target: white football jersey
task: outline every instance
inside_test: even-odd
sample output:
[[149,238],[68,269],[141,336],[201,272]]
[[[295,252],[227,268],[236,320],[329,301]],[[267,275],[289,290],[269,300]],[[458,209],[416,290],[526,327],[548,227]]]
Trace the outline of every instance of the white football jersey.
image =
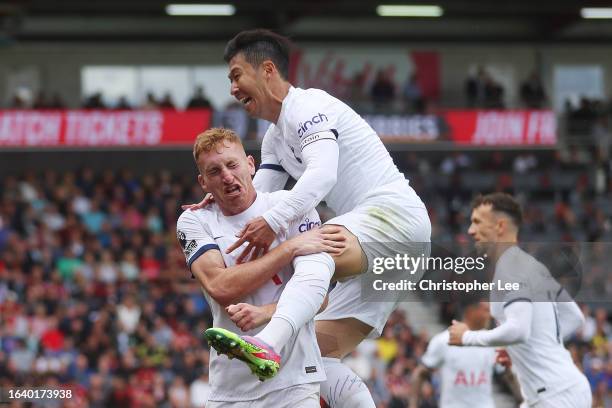
[[[491,314],[500,325],[505,321],[504,308],[514,301],[532,301],[533,310],[530,335],[527,342],[506,346],[524,396],[530,405],[541,399],[546,399],[555,394],[584,382],[584,376],[575,365],[568,350],[564,346],[562,339],[557,305],[554,300],[562,287],[553,281],[547,268],[533,257],[515,245],[505,251],[499,259],[495,267],[494,281],[520,283],[521,290],[506,292],[502,301],[490,302]],[[545,301],[547,297],[553,301]]]
[[440,408],[495,408],[492,396],[492,378],[496,356],[495,348],[489,347],[468,347],[452,346],[448,344],[449,334],[447,330],[438,334],[431,339],[426,351],[422,358],[422,363],[429,368],[441,370],[441,391]]
[[[211,349],[210,366],[211,401],[246,401],[258,399],[271,392],[296,385],[320,382],[326,379],[314,329],[314,321],[309,321],[288,343],[280,352],[282,361],[279,373],[271,379],[261,382],[253,375],[245,364],[237,359],[231,360]],[[181,245],[189,267],[200,256],[209,250],[219,250],[227,266],[235,265],[235,260],[247,244],[228,255],[224,251],[236,241],[236,235],[247,222],[260,215],[281,199],[289,191],[279,191],[272,193],[258,193],[255,202],[245,211],[235,216],[224,216],[217,205],[213,204],[201,210],[182,212],[177,224],[177,236]],[[277,302],[287,282],[293,274],[293,268],[289,265],[281,270],[272,280],[239,301],[259,306]],[[247,335],[255,335],[261,328],[242,333],[222,307],[204,291],[204,295],[211,307],[214,327],[219,327]],[[291,223],[288,231],[278,234],[272,246],[277,246],[280,242],[320,224],[318,214],[313,210],[305,217],[296,222]]]
[[[273,168],[280,165],[293,178],[298,179],[304,172],[306,168],[301,152],[306,145],[316,146],[318,141],[333,138],[337,140],[339,151],[339,158],[336,184],[324,199],[329,207],[339,215],[350,211],[360,204],[368,192],[385,185],[404,179],[379,137],[366,121],[347,105],[324,91],[317,89],[303,89],[291,87],[282,104],[280,115],[276,124],[271,124],[262,142],[262,168]],[[325,131],[333,132],[333,136]]]

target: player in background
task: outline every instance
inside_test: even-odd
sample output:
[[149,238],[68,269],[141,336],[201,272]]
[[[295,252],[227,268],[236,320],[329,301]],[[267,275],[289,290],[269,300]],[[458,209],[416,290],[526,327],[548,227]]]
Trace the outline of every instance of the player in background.
[[516,373],[524,399],[529,407],[546,408],[590,408],[592,397],[588,381],[575,365],[570,354],[563,344],[563,338],[575,331],[584,323],[584,316],[570,296],[551,276],[547,268],[533,257],[518,247],[518,233],[522,218],[521,207],[512,196],[501,192],[477,197],[472,206],[471,223],[468,232],[475,242],[477,252],[482,255],[486,254],[496,266],[492,282],[518,283],[520,289],[492,292],[491,313],[499,325],[491,330],[471,330],[465,323],[454,321],[449,330],[449,344],[460,346],[478,346],[482,347],[505,346]]
[[[328,308],[316,317],[317,341],[325,360],[328,383],[322,390],[342,389],[334,386],[355,377],[354,373],[339,361],[368,336],[379,336],[389,315],[395,308],[397,299],[381,302],[367,302],[360,297],[363,274],[376,257],[396,255],[399,243],[424,243],[401,251],[419,256],[427,252],[432,227],[425,206],[396,166],[376,132],[356,113],[344,103],[321,90],[295,88],[288,82],[290,44],[286,38],[267,30],[258,29],[239,33],[226,46],[224,58],[228,64],[231,93],[252,117],[268,120],[271,124],[262,141],[262,162],[253,182],[259,191],[275,191],[283,188],[291,175],[297,182],[290,192],[263,214],[249,221],[240,233],[237,241],[229,248],[230,252],[249,242],[237,259],[241,262],[266,251],[272,241],[294,220],[305,215],[323,200],[338,215],[326,223],[324,230],[332,225],[340,226],[347,246],[343,253],[335,257],[335,278],[341,280],[330,293]],[[338,407],[371,408],[375,405],[363,383],[360,390],[332,396]],[[362,275],[341,281],[357,273]],[[206,199],[195,208],[205,205]],[[390,249],[385,243],[394,243]]]
[[[222,349],[230,356],[243,360],[260,379],[273,377],[279,368],[280,354],[284,365],[277,376],[261,384],[240,362],[221,357],[213,350],[210,362],[211,395],[207,407],[245,406],[252,407],[319,407],[319,383],[326,379],[315,335],[313,316],[323,303],[333,271],[334,263],[330,255],[322,251],[337,252],[335,243],[321,238],[320,231],[300,234],[306,221],[302,219],[289,223],[286,230],[277,236],[268,254],[246,265],[236,265],[236,256],[226,252],[245,222],[270,208],[289,192],[256,193],[251,178],[255,170],[253,158],[247,157],[237,134],[225,129],[210,129],[197,137],[194,147],[194,156],[199,171],[198,180],[203,189],[212,193],[216,203],[205,209],[183,212],[177,223],[177,235],[192,274],[198,280],[211,307],[215,329],[209,338],[217,350]],[[269,355],[261,339],[267,339],[259,333],[258,338],[246,336],[233,338],[214,334],[237,328],[224,308],[240,301],[259,306],[277,303],[276,310],[266,330],[274,330],[276,340],[282,331],[283,342],[275,343],[279,354]],[[236,344],[248,341],[249,354],[241,353]],[[310,222],[317,222],[319,216],[313,209],[306,215]]]
[[[441,385],[440,408],[474,408],[476,403],[479,408],[495,408],[492,385],[493,372],[495,368],[502,370],[502,366],[496,364],[496,352],[494,347],[458,347],[449,345],[449,332],[446,330],[432,337],[420,364],[412,373],[412,396],[410,400],[410,408],[419,408],[419,395],[424,379],[437,369],[441,370]],[[463,322],[472,330],[481,330],[487,327],[490,319],[489,303],[475,299],[463,307]],[[509,383],[513,382],[513,378],[508,378]],[[509,369],[507,373],[511,376]]]

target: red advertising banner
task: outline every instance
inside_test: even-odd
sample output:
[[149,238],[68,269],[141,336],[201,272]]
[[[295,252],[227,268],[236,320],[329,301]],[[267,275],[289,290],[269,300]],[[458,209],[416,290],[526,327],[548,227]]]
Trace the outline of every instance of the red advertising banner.
[[459,145],[482,146],[554,146],[557,141],[556,116],[553,111],[543,110],[517,110],[499,111],[477,110],[450,110],[426,115],[385,115],[381,114],[365,115],[364,119],[374,128],[383,141],[398,143],[429,143],[446,142]]
[[211,111],[206,109],[181,112],[166,110],[110,111],[96,110],[60,110],[56,111],[12,110],[0,111],[0,147],[121,147],[146,147],[191,145],[198,134],[211,126]]
[[470,145],[499,146],[523,146],[534,145],[538,146],[555,145],[557,140],[556,118],[554,112],[546,110],[519,110],[493,111],[459,110],[457,111],[447,111],[442,115],[452,141],[458,144]]
[[[62,147],[70,148],[123,147],[191,146],[197,134],[210,127],[212,117],[210,109],[182,111],[154,110],[120,111],[86,110],[60,110],[56,111],[12,110],[0,111],[0,147],[21,148]],[[385,142],[432,144],[443,142],[454,145],[523,147],[528,146],[554,146],[557,141],[556,118],[554,112],[546,110],[515,110],[499,111],[477,110],[449,110],[425,115],[393,115],[383,114],[363,115],[365,119]],[[242,110],[239,115],[218,124],[230,127],[245,137],[249,127],[249,119]],[[267,125],[257,128],[263,137]],[[219,115],[222,119],[229,111]]]

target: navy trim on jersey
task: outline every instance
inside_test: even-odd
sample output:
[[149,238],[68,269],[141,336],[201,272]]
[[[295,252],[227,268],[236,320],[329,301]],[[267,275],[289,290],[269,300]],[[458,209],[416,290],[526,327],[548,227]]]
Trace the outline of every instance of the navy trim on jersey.
[[555,300],[557,300],[561,294],[563,292],[564,288],[565,287],[561,286],[556,295]]
[[559,321],[557,308],[556,303],[553,303],[553,311],[555,320],[556,330],[556,337],[559,344],[562,344],[562,341],[560,333],[560,326]]
[[283,172],[285,172],[285,170],[281,165],[273,164],[261,164],[259,168],[262,169],[268,169]]
[[[191,266],[195,260],[209,250],[214,250],[212,249],[220,250],[219,246],[216,244],[208,244],[203,246],[189,259],[188,266],[189,270],[191,270]],[[192,273],[192,278],[194,278],[193,274]]]
[[532,302],[531,299],[527,298],[517,298],[512,300],[511,300],[507,302],[503,305],[503,308],[505,308],[511,304],[518,301],[526,301],[531,303]]
[[[318,133],[323,133],[331,131],[337,142],[338,137],[338,133],[336,129],[329,129],[329,130],[318,132],[316,132],[308,136],[311,136]],[[300,149],[303,151],[304,148],[309,145],[318,141],[323,140],[333,140],[329,138],[324,138],[322,139],[316,139],[305,144],[300,146]]]

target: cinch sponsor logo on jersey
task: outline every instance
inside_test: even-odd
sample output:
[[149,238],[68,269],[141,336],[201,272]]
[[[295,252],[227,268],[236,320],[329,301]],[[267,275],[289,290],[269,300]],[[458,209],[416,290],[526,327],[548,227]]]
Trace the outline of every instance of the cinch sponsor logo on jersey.
[[316,226],[320,226],[321,224],[321,222],[320,221],[312,222],[307,218],[304,220],[305,222],[299,225],[299,232],[301,233],[310,230]]
[[299,137],[302,137],[309,128],[313,126],[313,124],[318,124],[323,122],[324,121],[328,121],[328,119],[326,115],[321,113],[317,113],[316,115],[311,118],[311,120],[309,120],[303,123],[301,122],[298,123],[298,130],[297,132]]

